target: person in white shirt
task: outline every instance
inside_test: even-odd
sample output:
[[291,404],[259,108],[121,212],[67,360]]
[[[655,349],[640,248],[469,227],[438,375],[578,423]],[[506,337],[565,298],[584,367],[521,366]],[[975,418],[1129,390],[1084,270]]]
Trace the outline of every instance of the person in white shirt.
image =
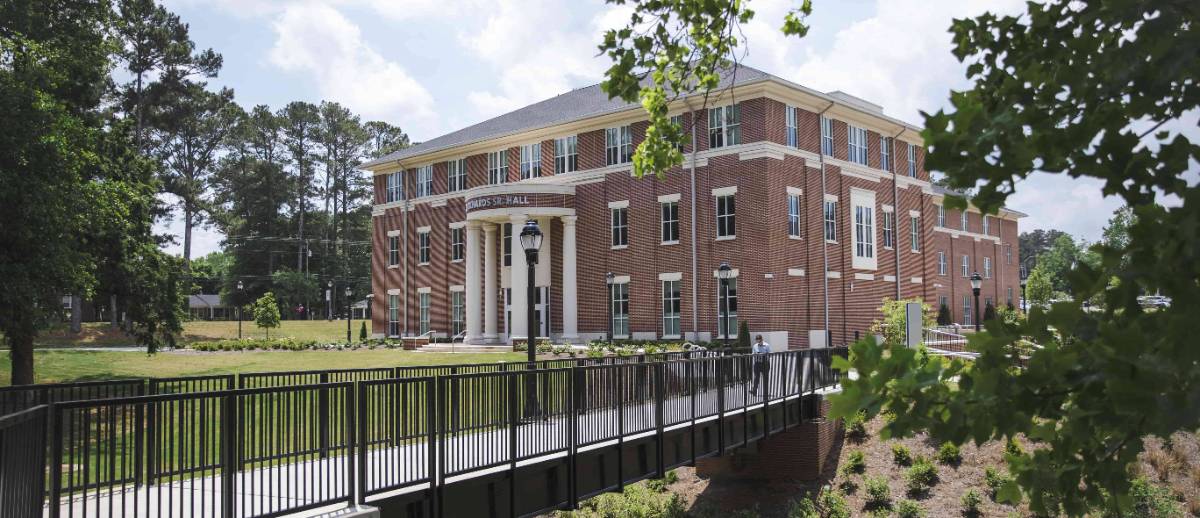
[[757,396],[758,388],[761,378],[767,375],[769,368],[769,360],[767,354],[771,352],[770,345],[763,340],[763,335],[756,335],[756,340],[752,347],[753,379],[751,394]]

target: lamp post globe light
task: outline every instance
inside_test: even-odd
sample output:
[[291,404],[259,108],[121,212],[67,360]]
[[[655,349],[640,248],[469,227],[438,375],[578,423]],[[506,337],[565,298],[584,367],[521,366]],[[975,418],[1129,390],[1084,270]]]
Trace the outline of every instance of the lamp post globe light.
[[1028,273],[1023,264],[1020,269],[1020,278],[1019,282],[1021,291],[1021,311],[1026,313],[1026,286],[1028,278]]
[[352,306],[351,298],[352,294],[352,290],[348,282],[345,288],[346,308],[347,312],[346,319],[346,329],[347,345],[351,344],[352,339],[351,334]]
[[970,278],[970,282],[974,299],[974,327],[977,332],[981,330],[979,303],[979,298],[983,279],[978,272],[973,272]]
[[732,275],[732,270],[728,262],[723,261],[718,268],[718,276],[720,284],[721,294],[721,321],[719,324],[719,328],[723,329],[724,347],[729,349],[729,324],[728,320],[729,314],[729,303],[728,280]]
[[238,334],[238,340],[242,339],[242,321],[243,317],[242,314],[244,301],[242,300],[243,298],[244,287],[243,283],[240,279],[237,284],[237,293]]
[[606,337],[608,344],[612,344],[614,327],[613,318],[613,287],[615,280],[615,276],[613,272],[606,272],[606,285],[608,290],[607,311],[607,319],[608,321]]
[[539,414],[538,404],[536,398],[536,347],[535,338],[537,334],[537,316],[535,312],[535,269],[538,259],[538,251],[542,242],[543,234],[535,220],[529,218],[518,236],[525,254],[527,266],[526,286],[527,292],[526,298],[527,324],[526,343],[528,367],[526,377],[526,397],[525,414],[527,418],[533,418]]

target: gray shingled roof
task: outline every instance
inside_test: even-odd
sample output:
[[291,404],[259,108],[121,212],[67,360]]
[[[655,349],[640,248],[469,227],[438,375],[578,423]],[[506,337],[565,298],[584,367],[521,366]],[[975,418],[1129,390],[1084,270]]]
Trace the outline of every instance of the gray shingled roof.
[[[634,107],[635,103],[627,103],[618,98],[610,99],[601,89],[599,84],[579,88],[473,125],[394,152],[381,158],[364,163],[360,167],[364,168],[456,146],[469,144],[523,131],[550,126],[584,118],[620,111]],[[736,85],[743,85],[774,77],[764,72],[744,65],[738,65],[736,75],[723,73],[719,88],[728,87],[731,81]]]
[[[967,197],[967,194],[959,190],[946,187],[936,184],[932,184],[931,186],[933,194],[945,196],[948,195],[963,197]],[[1010,208],[1004,205],[1002,208],[1017,215],[1019,217],[1028,217],[1028,214]]]

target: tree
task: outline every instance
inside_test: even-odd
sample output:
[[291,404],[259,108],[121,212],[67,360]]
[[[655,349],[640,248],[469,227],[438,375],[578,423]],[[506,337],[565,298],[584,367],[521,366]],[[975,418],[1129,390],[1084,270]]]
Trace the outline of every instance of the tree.
[[884,343],[890,346],[904,346],[907,330],[907,303],[920,303],[922,311],[922,329],[933,327],[935,323],[930,306],[920,298],[904,299],[898,300],[886,298],[879,310],[884,317],[874,322],[870,329],[870,334],[883,336]]
[[[1018,242],[1018,247],[1019,257],[1023,260],[1022,264],[1027,266],[1030,272],[1035,265],[1038,258],[1049,250],[1052,245],[1058,238],[1067,233],[1057,230],[1050,230],[1036,229],[1031,231],[1023,232],[1019,235]],[[1027,263],[1025,261],[1029,258],[1034,258]]]
[[1038,266],[1030,273],[1026,281],[1026,296],[1029,302],[1035,305],[1041,306],[1047,304],[1053,298],[1054,290],[1053,284],[1050,277],[1042,266]]
[[293,212],[296,220],[298,251],[297,271],[303,270],[306,250],[305,241],[305,221],[309,200],[315,193],[314,185],[316,153],[314,149],[320,122],[320,112],[316,105],[304,102],[292,102],[279,112],[285,147],[294,170],[293,184]]
[[407,147],[410,145],[409,137],[400,128],[381,121],[370,121],[363,126],[368,137],[365,154],[371,158],[378,158]]
[[1051,281],[1054,291],[1059,292],[1070,292],[1070,283],[1068,277],[1069,273],[1080,259],[1081,251],[1079,246],[1070,234],[1061,234],[1053,243],[1050,249],[1038,259],[1038,268],[1042,268]]
[[287,269],[282,269],[272,274],[272,293],[279,293],[278,302],[285,308],[294,308],[320,298],[318,282],[315,277]]
[[743,349],[751,347],[752,342],[748,328],[748,322],[742,319],[739,323],[736,347]]
[[939,308],[936,321],[939,326],[947,326],[952,324],[952,319],[949,308],[944,303],[939,305]]
[[985,321],[992,320],[996,318],[996,310],[993,304],[989,300],[985,305],[985,306],[982,318]]
[[257,327],[265,329],[266,336],[269,340],[269,330],[280,326],[280,314],[279,307],[272,292],[267,292],[259,298],[258,298],[251,308]]
[[360,326],[359,335],[359,342],[366,342],[368,338],[368,334],[366,326],[366,321],[362,321]]

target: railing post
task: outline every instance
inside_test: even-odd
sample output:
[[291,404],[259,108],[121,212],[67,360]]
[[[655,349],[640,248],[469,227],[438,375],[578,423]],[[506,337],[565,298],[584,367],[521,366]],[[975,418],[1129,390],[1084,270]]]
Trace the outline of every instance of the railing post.
[[426,450],[428,465],[428,476],[430,483],[431,516],[440,518],[442,514],[442,488],[444,484],[443,475],[445,471],[445,448],[439,441],[437,421],[437,393],[440,379],[432,377],[425,381],[426,427]]
[[[329,432],[329,403],[328,392],[323,389],[318,389],[318,398],[319,446],[319,458],[328,458],[328,452],[330,439]],[[319,383],[323,385],[329,382],[329,372],[319,372]]]
[[[450,413],[450,428],[452,432],[452,436],[457,437],[460,419],[459,398],[459,388],[458,383],[450,383],[450,403],[448,409]],[[451,380],[453,376],[457,375],[458,371],[457,367],[453,365],[450,369]]]
[[654,373],[655,411],[656,439],[656,466],[657,478],[661,478],[665,477],[665,458],[663,450],[665,445],[664,438],[664,408],[665,392],[664,383],[666,362],[658,362],[651,365]]
[[573,365],[569,382],[571,397],[569,403],[568,421],[569,425],[568,478],[568,501],[569,509],[573,510],[578,507],[578,476],[577,469],[578,421],[578,416],[580,412],[579,399],[581,388],[578,383],[580,369]]
[[[743,397],[742,401],[743,421],[743,445],[749,445],[750,416],[749,412],[750,408],[750,380],[754,377],[752,373],[747,374],[746,364],[753,361],[752,355],[744,355],[736,358],[743,361],[738,362],[742,365],[742,379]],[[751,362],[750,369],[752,371],[754,367]]]
[[717,357],[715,361],[716,362],[715,369],[718,393],[718,417],[717,421],[718,427],[718,456],[723,455],[725,451],[725,387],[723,382],[724,378],[724,364],[727,357]]
[[519,420],[517,390],[518,385],[517,380],[520,370],[513,374],[509,374],[508,393],[509,443],[510,464],[509,471],[509,498],[510,516],[517,517],[515,480],[517,463],[517,440],[518,434],[517,427]]
[[60,467],[62,463],[63,435],[61,414],[55,404],[48,404],[51,443],[50,448],[50,458],[46,463],[49,473],[51,487],[48,501],[49,513],[50,518],[60,518],[61,506],[62,479],[63,471]]
[[[142,451],[146,430],[144,419],[146,414],[144,404],[140,403],[136,405],[134,419],[136,423],[134,434],[134,487],[137,488],[142,485],[143,469],[144,468]],[[138,385],[138,396],[144,395],[145,385]]]
[[771,363],[776,356],[772,353],[768,353],[765,359],[764,372],[762,373],[763,407],[763,433],[764,439],[769,437],[771,431],[770,422],[770,411],[769,407],[770,397],[771,371]]
[[691,447],[690,448],[691,465],[695,467],[697,445],[696,438],[697,392],[695,370],[689,352],[689,358],[686,365],[686,374],[690,399],[690,413],[689,430]]
[[614,383],[614,391],[616,395],[618,429],[617,454],[617,468],[618,488],[619,492],[624,492],[624,464],[623,460],[624,428],[624,395],[621,390],[622,384],[624,365],[614,365],[612,368],[616,371],[616,383]]
[[221,493],[222,517],[233,517],[235,508],[236,473],[238,469],[237,450],[237,421],[236,396],[226,395],[221,397],[221,456],[222,460]]
[[368,440],[367,433],[367,394],[368,388],[363,382],[359,382],[355,391],[357,407],[357,425],[355,429],[357,452],[357,479],[353,485],[354,493],[354,502],[356,506],[365,504],[365,487],[367,479]]

